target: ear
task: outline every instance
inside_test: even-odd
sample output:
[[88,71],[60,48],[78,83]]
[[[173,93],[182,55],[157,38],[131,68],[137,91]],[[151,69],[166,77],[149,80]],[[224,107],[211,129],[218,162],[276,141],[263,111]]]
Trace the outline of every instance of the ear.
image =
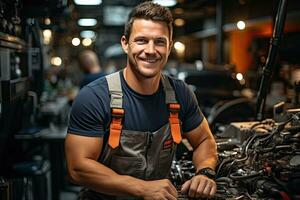
[[123,49],[126,54],[128,53],[128,42],[125,36],[123,35],[121,38],[121,44]]

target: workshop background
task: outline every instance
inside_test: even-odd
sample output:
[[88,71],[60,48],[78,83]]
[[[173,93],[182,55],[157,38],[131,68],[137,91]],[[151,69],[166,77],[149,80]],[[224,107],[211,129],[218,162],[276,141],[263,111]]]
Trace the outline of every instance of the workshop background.
[[[199,104],[212,129],[218,145],[219,161],[217,169],[217,182],[218,190],[214,199],[300,199],[299,187],[300,183],[300,105],[299,101],[300,81],[300,0],[156,0],[156,2],[169,7],[174,17],[174,45],[164,72],[186,82],[195,93]],[[70,108],[79,90],[79,85],[83,75],[78,66],[76,56],[82,49],[92,49],[97,53],[104,71],[108,74],[124,68],[126,61],[126,56],[121,47],[120,42],[126,17],[132,8],[142,1],[135,0],[0,0],[0,191],[0,200],[75,200],[80,187],[70,183],[66,174],[64,151],[64,145]],[[180,146],[174,159],[170,176],[173,184],[177,186],[193,175],[194,169],[191,163],[191,148],[186,142]],[[183,195],[178,199],[189,199]]]

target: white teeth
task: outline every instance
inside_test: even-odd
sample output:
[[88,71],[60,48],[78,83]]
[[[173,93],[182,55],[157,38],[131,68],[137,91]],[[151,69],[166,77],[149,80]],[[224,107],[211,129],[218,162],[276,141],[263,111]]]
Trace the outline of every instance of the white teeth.
[[155,62],[157,60],[155,59],[145,59],[146,62]]

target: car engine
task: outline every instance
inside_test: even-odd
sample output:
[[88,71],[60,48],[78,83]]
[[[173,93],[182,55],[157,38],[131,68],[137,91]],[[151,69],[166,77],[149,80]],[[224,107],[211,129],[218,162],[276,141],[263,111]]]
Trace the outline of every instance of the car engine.
[[[233,123],[227,126],[224,131],[216,135],[216,140],[218,147],[218,151],[219,161],[216,169],[217,179],[216,177],[217,191],[213,199],[220,200],[218,199],[234,200],[232,199],[267,200],[276,199],[289,200],[300,199],[300,112],[287,115],[284,121],[276,122],[272,119],[268,119],[258,122],[247,122]],[[184,181],[189,179],[194,175],[195,171],[191,158],[190,152],[184,152],[181,157],[173,162],[171,174],[171,179],[174,185],[179,188]],[[179,199],[191,199],[185,195],[179,194]]]

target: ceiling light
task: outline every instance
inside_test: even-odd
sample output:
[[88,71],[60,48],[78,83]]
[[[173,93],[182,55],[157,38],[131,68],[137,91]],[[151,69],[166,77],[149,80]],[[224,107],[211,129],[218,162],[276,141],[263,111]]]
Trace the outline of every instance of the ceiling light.
[[184,54],[185,50],[185,44],[182,43],[178,41],[174,43],[174,47],[177,53],[181,55]]
[[85,30],[85,31],[80,32],[80,36],[83,38],[89,38],[94,39],[96,37],[96,33],[93,31],[89,30]]
[[62,62],[62,59],[59,57],[52,57],[50,61],[50,63],[54,66],[61,66]]
[[180,18],[176,19],[175,18],[174,24],[177,26],[183,26],[185,24],[185,20]]
[[83,18],[78,20],[78,25],[81,26],[95,26],[97,24],[97,20],[93,18]]
[[239,81],[243,79],[243,75],[241,73],[237,73],[236,75],[236,79],[239,80]]
[[182,14],[184,13],[182,12],[184,12],[182,8],[176,8],[175,10],[174,8],[174,13],[179,15]]
[[176,0],[153,0],[153,2],[159,4],[163,6],[170,7],[176,5],[177,1],[176,3]]
[[72,41],[72,45],[74,46],[78,46],[80,43],[80,39],[78,38],[73,38]]
[[80,5],[100,5],[102,2],[102,0],[74,0],[75,4]]
[[43,30],[43,36],[47,38],[50,38],[52,35],[52,31],[50,29],[47,29]]
[[51,23],[51,19],[47,17],[47,18],[44,19],[44,23],[47,25],[50,25]]
[[43,43],[46,45],[50,44],[52,36],[52,31],[50,29],[47,29],[43,30]]
[[85,46],[90,46],[92,44],[92,40],[89,38],[84,38],[82,41],[82,45]]
[[246,29],[245,28],[246,25],[244,21],[238,21],[237,24],[237,28],[240,30]]
[[245,79],[243,79],[239,81],[241,85],[245,85],[246,82]]

